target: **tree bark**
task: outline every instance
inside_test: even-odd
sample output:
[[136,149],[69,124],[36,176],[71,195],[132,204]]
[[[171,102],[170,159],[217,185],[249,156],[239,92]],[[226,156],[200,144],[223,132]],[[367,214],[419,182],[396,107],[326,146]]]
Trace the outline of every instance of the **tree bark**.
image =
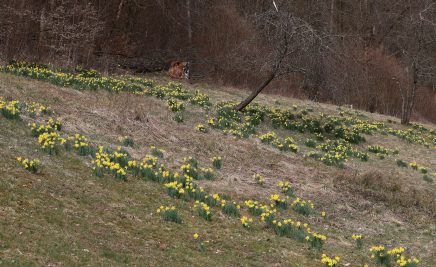
[[192,27],[191,8],[191,2],[190,0],[186,0],[187,14],[187,23],[188,41],[190,48],[192,45],[192,36],[193,32]]
[[410,120],[412,113],[414,107],[416,94],[417,86],[417,75],[418,69],[417,71],[416,63],[414,62],[412,67],[413,75],[413,83],[410,90],[410,94],[407,93],[405,100],[403,97],[401,124],[406,125],[410,124]]
[[243,110],[246,106],[252,102],[253,100],[275,77],[276,72],[273,72],[273,73],[269,75],[267,79],[255,90],[244,100],[233,108],[238,111],[239,111]]
[[335,0],[331,0],[330,7],[330,34],[334,33],[333,32],[334,24],[334,14],[335,4]]

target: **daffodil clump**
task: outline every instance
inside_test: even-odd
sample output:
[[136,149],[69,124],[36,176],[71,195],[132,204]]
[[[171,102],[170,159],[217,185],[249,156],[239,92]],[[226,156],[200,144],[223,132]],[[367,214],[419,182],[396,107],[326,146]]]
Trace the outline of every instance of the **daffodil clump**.
[[155,146],[150,146],[151,152],[150,150],[151,155],[152,155],[159,158],[163,158],[165,151],[165,150],[158,148]]
[[[277,207],[283,209],[284,209],[288,208],[288,204],[285,199],[281,198],[279,194],[273,194],[272,196],[271,194],[269,199],[272,203],[271,204],[272,207]],[[286,197],[287,199],[290,197]]]
[[278,236],[283,236],[290,233],[293,229],[292,224],[288,222],[288,220],[279,221],[277,220],[272,220],[270,226],[273,230]]
[[244,203],[245,205],[248,209],[249,213],[253,215],[254,216],[259,216],[263,213],[268,210],[268,206],[260,204],[258,201],[248,200],[247,199]]
[[185,157],[184,156],[183,161],[185,164],[189,164],[194,168],[198,168],[198,161],[194,158],[191,156],[187,157]]
[[240,219],[241,223],[243,227],[248,229],[252,227],[253,219],[251,218],[245,217],[247,216],[242,216]]
[[150,155],[146,155],[140,162],[139,165],[133,166],[131,168],[133,171],[138,173],[140,177],[147,178],[153,180],[157,180],[158,171],[160,167],[158,163],[158,158],[154,156]]
[[240,215],[240,205],[233,201],[233,202],[228,201],[224,200],[221,200],[221,209],[223,213],[230,216],[239,217]]
[[263,143],[270,144],[278,149],[282,151],[290,151],[294,152],[294,153],[298,151],[298,146],[294,143],[294,139],[291,137],[286,137],[283,142],[278,138],[274,132],[269,132],[267,133],[259,136],[259,138]]
[[180,102],[174,99],[169,99],[167,102],[168,106],[172,112],[179,112],[184,110],[185,108],[182,102]]
[[352,238],[356,243],[357,248],[361,249],[363,246],[363,236],[361,235],[354,234],[353,233]]
[[171,182],[164,184],[167,189],[168,195],[175,198],[180,198],[184,197],[186,192],[185,191],[183,183],[179,183],[178,181],[173,181],[175,182]]
[[392,150],[379,145],[376,145],[372,146],[368,146],[368,151],[374,153],[376,153],[380,159],[384,159],[384,157],[389,155],[391,154],[395,155],[399,153],[399,150],[397,149]]
[[53,118],[50,118],[46,124],[37,124],[35,123],[29,124],[32,134],[32,136],[37,137],[41,134],[44,133],[49,133],[57,131],[60,131],[62,128],[62,124],[60,120],[58,119],[54,120]]
[[290,219],[278,220],[274,219],[266,226],[268,226],[279,236],[287,236],[292,238],[298,241],[302,242],[305,238],[310,230],[310,229],[307,224],[302,224],[301,222]]
[[406,141],[410,143],[414,143],[422,145],[426,147],[430,147],[430,144],[426,139],[423,134],[423,131],[418,129],[411,128],[404,130],[389,128],[385,131],[388,133]]
[[214,177],[214,172],[212,168],[200,168],[201,173],[199,177],[203,179],[210,180],[212,180]]
[[321,263],[322,263],[325,265],[323,266],[334,267],[338,266],[339,260],[340,262],[340,258],[341,257],[337,256],[331,258],[326,255],[327,254],[322,254]]
[[209,206],[205,203],[197,201],[196,200],[196,205],[195,203],[194,208],[197,208],[198,215],[207,221],[211,221],[212,217],[211,211]]
[[20,119],[20,107],[21,103],[20,102],[16,100],[11,100],[13,101],[6,102],[1,99],[0,100],[0,112],[5,118],[13,120],[14,119]]
[[275,218],[275,213],[276,215],[277,211],[276,209],[270,209],[268,208],[262,212],[260,216],[261,216],[261,221],[265,223],[266,225],[271,226]]
[[17,100],[5,101],[0,97],[0,114],[6,118],[11,120],[16,119],[20,119],[23,114],[27,115],[33,118],[37,116],[51,115],[54,112],[50,108],[41,104],[34,102],[29,103],[23,102]]
[[294,211],[303,215],[308,215],[312,213],[314,208],[314,204],[310,201],[312,200],[301,200],[298,196],[292,203],[291,205]]
[[[428,182],[429,183],[433,183],[434,179],[430,176],[426,174],[424,175],[422,176],[424,177],[422,177],[424,181]],[[436,175],[434,174],[432,175],[436,177]]]
[[391,261],[390,256],[385,249],[385,247],[383,246],[372,246],[370,249],[371,254],[371,258],[375,260],[377,264],[389,266]]
[[294,196],[294,190],[290,184],[289,182],[279,182],[277,185],[285,195],[292,197]]
[[173,117],[173,120],[179,123],[182,123],[184,120],[183,113],[181,112],[176,112]]
[[421,167],[415,162],[410,162],[409,165],[412,169],[417,170],[419,169],[417,168]]
[[115,176],[115,178],[122,180],[127,180],[128,159],[125,163],[125,159],[120,159],[124,157],[124,154],[119,152],[108,153],[103,146],[100,146],[98,150],[95,155],[95,159],[92,162],[94,166],[93,167],[94,174],[99,177],[103,176],[105,173],[109,173]]
[[119,136],[118,138],[118,142],[122,145],[126,147],[132,147],[134,146],[134,142],[133,138],[132,138],[128,136]]
[[308,234],[305,238],[306,241],[309,242],[311,248],[320,249],[321,249],[324,244],[324,243],[327,238],[325,235],[320,234],[313,232],[312,232],[309,230],[311,229],[307,230]]
[[208,131],[208,130],[204,125],[200,123],[201,124],[197,124],[195,128],[199,131],[203,133],[207,133]]
[[288,205],[285,199],[282,199],[279,194],[274,194],[270,196],[270,200],[274,206],[276,206],[282,209],[286,209]]
[[309,156],[318,160],[329,166],[336,166],[341,168],[344,167],[344,163],[351,157],[359,158],[363,161],[368,161],[368,156],[366,153],[360,152],[352,148],[352,146],[347,142],[343,140],[328,140],[322,144],[317,146],[317,148],[325,152],[324,154],[316,153],[318,152],[310,153],[309,152]]
[[193,182],[189,183],[188,193],[191,199],[197,200],[199,201],[203,201],[207,203],[209,203],[209,201],[207,200],[211,199],[203,187],[197,187]]
[[256,174],[253,175],[253,179],[256,183],[257,184],[262,186],[263,184],[264,186],[265,181],[264,177],[261,175],[256,173]]
[[401,267],[417,267],[420,261],[416,258],[415,257],[407,258],[406,257],[401,255],[397,258],[396,263]]
[[54,155],[59,153],[59,144],[64,144],[62,143],[66,140],[65,139],[61,139],[60,135],[56,132],[49,132],[51,133],[44,132],[38,136],[38,142],[43,150],[49,154]]
[[307,147],[314,148],[318,145],[317,144],[315,140],[311,139],[306,139],[306,141],[304,143]]
[[373,246],[370,250],[372,253],[371,258],[375,258],[375,259],[378,264],[383,264],[386,266],[390,266],[390,264],[392,260],[398,264],[399,266],[414,267],[418,266],[419,260],[414,257],[408,258],[407,258],[403,255],[406,251],[404,247],[399,247],[393,248],[391,249],[386,252],[384,246]]
[[274,141],[278,139],[278,138],[275,133],[276,132],[269,132],[265,134],[259,136],[259,138],[263,143],[270,144]]
[[195,165],[191,165],[191,163],[186,163],[188,164],[185,164],[180,167],[185,175],[187,175],[195,179],[199,179],[201,178],[199,173]]
[[101,88],[117,92],[121,90],[129,90],[128,86],[126,82],[118,79],[107,77],[83,75],[83,73],[67,73],[55,71],[48,69],[47,66],[36,65],[25,62],[17,62],[2,68],[2,72],[10,73],[18,76],[22,76],[49,82],[56,85],[66,87],[71,87],[77,89],[85,89],[94,90],[98,88]]
[[207,249],[205,243],[208,243],[208,241],[203,241],[203,239],[198,233],[194,233],[193,235],[193,239],[197,242],[198,242],[198,246],[200,251],[203,252],[207,251]]
[[215,157],[214,156],[211,160],[212,164],[215,169],[221,169],[222,163],[222,158],[219,156]]
[[419,170],[422,174],[427,174],[428,173],[428,169],[425,167],[421,166],[420,165]]
[[207,195],[201,200],[210,206],[217,206],[221,207],[221,203],[222,199],[220,195],[216,193],[211,196]]
[[75,135],[69,137],[68,140],[71,140],[73,149],[80,155],[83,156],[89,155],[94,153],[94,149],[90,146],[86,137],[80,134],[73,134]]
[[193,95],[190,95],[188,100],[191,104],[196,105],[203,107],[211,106],[212,104],[208,95],[200,92],[201,91],[196,90]]
[[161,215],[162,220],[170,222],[181,223],[182,223],[182,220],[175,206],[167,206],[161,205],[157,210],[156,212]]
[[32,103],[24,103],[25,106],[24,109],[29,115],[31,117],[41,116],[46,115],[52,115],[53,113],[53,111],[48,107],[39,103],[35,102],[30,102]]
[[408,166],[408,164],[404,161],[400,159],[398,159],[397,158],[396,163],[399,167],[403,167],[407,168]]
[[16,157],[17,161],[21,164],[24,169],[29,172],[35,174],[39,172],[41,168],[41,164],[39,160],[37,159],[29,159],[20,157]]

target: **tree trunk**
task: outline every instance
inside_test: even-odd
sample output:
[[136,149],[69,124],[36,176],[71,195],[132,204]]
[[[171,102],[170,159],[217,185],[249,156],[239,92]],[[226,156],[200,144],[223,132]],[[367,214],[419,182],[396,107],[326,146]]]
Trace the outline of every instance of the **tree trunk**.
[[414,62],[412,67],[413,75],[413,82],[412,86],[410,90],[410,94],[407,94],[405,100],[403,97],[401,124],[406,125],[410,124],[410,120],[412,113],[414,107],[416,94],[417,86],[417,72],[416,63]]
[[259,87],[255,90],[244,100],[239,104],[234,107],[235,110],[240,111],[244,109],[247,105],[251,103],[256,96],[275,78],[275,72],[273,72]]
[[188,42],[191,49],[192,43],[192,36],[193,32],[192,27],[191,8],[191,2],[190,0],[186,0],[187,14],[187,24],[188,41]]
[[334,24],[334,14],[335,4],[335,0],[331,0],[330,7],[330,34],[334,33],[333,32]]

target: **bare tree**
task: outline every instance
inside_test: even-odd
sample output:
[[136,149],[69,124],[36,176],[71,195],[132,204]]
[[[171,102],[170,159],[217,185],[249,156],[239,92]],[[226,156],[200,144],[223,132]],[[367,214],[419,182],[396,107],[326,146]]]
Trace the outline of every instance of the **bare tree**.
[[44,38],[40,38],[46,42],[41,45],[48,47],[54,57],[66,59],[67,65],[73,64],[77,64],[78,55],[89,55],[92,51],[99,33],[101,32],[103,25],[99,18],[98,14],[94,7],[90,3],[80,2],[72,3],[72,1],[58,0],[47,10],[43,10],[41,16],[41,33]]
[[[255,66],[260,71],[265,71],[269,73],[260,86],[255,89],[247,98],[233,108],[239,111],[243,109],[266,87],[271,83],[274,79],[295,73],[304,73],[307,71],[305,57],[310,52],[318,53],[323,39],[319,34],[309,23],[287,11],[279,11],[275,10],[269,10],[254,17],[254,24],[256,28],[256,33],[254,43],[261,47],[256,48],[249,61],[251,66]],[[252,50],[252,46],[245,46]]]
[[[387,40],[393,42],[397,51],[398,56],[405,67],[404,72],[393,77],[397,82],[402,100],[401,113],[401,124],[409,124],[415,104],[418,88],[426,82],[434,82],[436,74],[436,60],[434,57],[434,51],[436,51],[436,2],[432,1],[421,0],[410,3],[406,7],[408,11],[406,16],[401,20],[401,24],[395,26],[396,30],[391,31],[394,36],[387,36]],[[405,77],[399,77],[405,73]]]

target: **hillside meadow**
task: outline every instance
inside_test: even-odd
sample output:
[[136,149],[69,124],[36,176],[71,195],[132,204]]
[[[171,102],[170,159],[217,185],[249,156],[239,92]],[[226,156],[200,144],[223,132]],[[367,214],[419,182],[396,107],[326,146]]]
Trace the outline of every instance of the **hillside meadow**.
[[436,188],[436,126],[424,124],[401,125],[397,118],[363,112],[359,110],[271,95],[262,95],[242,112],[235,112],[232,107],[248,92],[206,84],[192,84],[171,80],[164,74],[136,76],[103,76],[96,71],[77,68],[75,72],[67,73],[26,62],[0,67],[0,266],[167,266],[337,266],[436,266]]

